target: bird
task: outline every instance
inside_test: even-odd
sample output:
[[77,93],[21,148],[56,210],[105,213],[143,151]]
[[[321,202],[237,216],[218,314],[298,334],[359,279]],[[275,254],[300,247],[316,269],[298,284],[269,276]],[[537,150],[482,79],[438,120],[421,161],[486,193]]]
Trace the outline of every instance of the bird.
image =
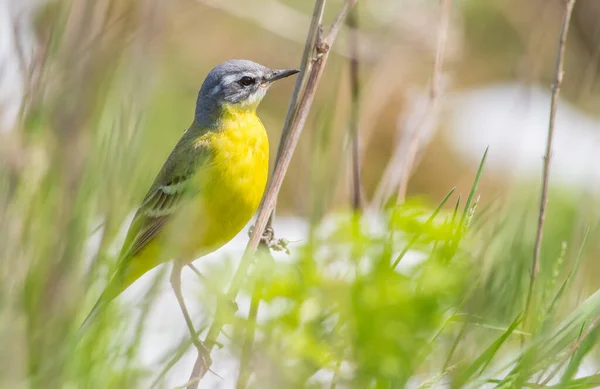
[[173,261],[170,282],[194,343],[199,350],[206,350],[198,339],[181,293],[181,269],[196,259],[218,249],[238,234],[249,221],[258,208],[267,182],[269,159],[269,143],[266,131],[256,112],[258,106],[273,82],[298,73],[297,69],[274,70],[249,60],[235,59],[220,63],[208,73],[198,92],[193,122],[184,133],[166,160],[140,205],[131,223],[117,261],[116,269],[109,282],[79,329],[85,328],[102,309],[141,276],[158,265]]

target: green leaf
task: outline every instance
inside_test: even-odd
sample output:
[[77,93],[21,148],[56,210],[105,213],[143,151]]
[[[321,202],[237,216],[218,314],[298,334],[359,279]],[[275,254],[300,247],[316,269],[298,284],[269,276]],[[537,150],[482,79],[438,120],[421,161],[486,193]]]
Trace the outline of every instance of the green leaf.
[[566,386],[571,379],[572,379],[579,369],[585,355],[591,351],[597,340],[600,332],[600,326],[596,325],[585,337],[571,357],[567,366],[562,376],[561,380],[561,384]]
[[520,323],[522,319],[520,314],[511,324],[504,333],[503,333],[460,375],[457,381],[459,385],[457,386],[453,385],[453,387],[461,387],[463,383],[470,381],[473,376],[477,374],[479,375],[484,371],[494,358],[500,348],[512,334]]
[[[429,226],[434,220],[440,212],[445,204],[449,199],[454,192],[456,188],[452,188],[442,201],[427,220],[425,223],[425,226]],[[417,241],[420,237],[422,233],[417,233],[409,242],[398,256],[390,268],[395,269],[401,260],[404,256]]]
[[472,206],[473,202],[482,174],[483,170],[487,157],[489,147],[487,147],[482,158],[475,176],[475,178],[469,194],[465,205],[461,219],[459,224],[461,227],[465,225],[467,217],[469,213]]

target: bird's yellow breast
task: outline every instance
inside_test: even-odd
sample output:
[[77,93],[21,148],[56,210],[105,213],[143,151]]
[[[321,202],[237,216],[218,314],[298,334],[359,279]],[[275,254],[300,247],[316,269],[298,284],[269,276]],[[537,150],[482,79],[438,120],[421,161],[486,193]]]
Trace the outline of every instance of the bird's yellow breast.
[[268,173],[269,145],[265,128],[255,112],[229,108],[223,116],[218,130],[209,132],[199,137],[195,142],[200,146],[211,149],[209,161],[203,164],[198,173],[199,194],[193,202],[194,214],[197,219],[192,221],[193,229],[190,233],[190,239],[185,245],[186,257],[190,260],[218,248],[234,237],[248,222],[259,206],[266,185]]

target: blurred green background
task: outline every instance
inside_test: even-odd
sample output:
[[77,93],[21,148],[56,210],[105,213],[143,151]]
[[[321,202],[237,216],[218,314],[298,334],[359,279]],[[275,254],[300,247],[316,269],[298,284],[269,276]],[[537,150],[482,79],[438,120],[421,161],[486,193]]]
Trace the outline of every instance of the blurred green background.
[[[273,311],[258,325],[251,387],[335,387],[378,388],[423,387],[599,387],[596,340],[599,306],[595,292],[600,288],[599,243],[600,122],[599,113],[600,1],[577,0],[567,47],[539,279],[530,318],[520,321],[527,293],[539,203],[542,164],[559,35],[564,9],[564,0],[453,0],[437,109],[427,108],[443,6],[435,0],[360,0],[356,9],[360,92],[355,108],[351,100],[349,27],[345,26],[336,42],[278,200],[279,236],[292,240],[292,261],[257,267],[242,289],[246,308],[257,284],[263,286],[263,303]],[[74,332],[106,281],[114,262],[124,227],[177,140],[193,119],[196,94],[208,70],[224,60],[243,57],[277,69],[299,64],[314,2],[306,0],[0,0],[0,344],[0,388],[94,388],[148,387],[158,376],[159,388],[185,384],[191,366],[190,356],[169,379],[161,381],[160,372],[174,355],[189,347],[182,331],[168,347],[168,357],[143,364],[144,338],[131,337],[132,322],[144,334],[146,304],[153,295],[118,306],[82,342]],[[351,192],[349,116],[357,108],[363,208],[382,217],[377,234],[372,232],[367,221],[349,216]],[[270,135],[272,163],[294,83],[284,81],[271,89],[257,111]],[[235,360],[234,367],[214,367],[223,377],[200,387],[232,387],[251,322],[244,312],[232,319],[225,360]],[[214,288],[225,289],[246,236],[235,242],[237,251],[219,253],[205,271],[214,276]],[[198,313],[199,323],[209,324],[215,295],[202,288],[188,293],[207,311]],[[398,272],[388,269],[404,247],[417,264]],[[406,202],[396,202],[397,184],[405,170],[411,171]],[[331,23],[343,1],[328,0],[324,22]],[[415,132],[420,133],[413,170],[406,158]],[[455,190],[432,223],[426,221],[454,186]],[[473,185],[481,158],[490,146],[481,180]],[[333,224],[333,232],[321,233],[322,222]]]

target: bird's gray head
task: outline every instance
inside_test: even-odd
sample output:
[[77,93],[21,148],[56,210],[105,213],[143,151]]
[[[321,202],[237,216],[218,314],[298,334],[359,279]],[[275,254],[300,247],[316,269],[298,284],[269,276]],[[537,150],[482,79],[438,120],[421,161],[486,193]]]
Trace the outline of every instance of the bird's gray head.
[[220,109],[224,106],[234,106],[240,109],[256,109],[272,82],[289,76],[299,72],[295,69],[273,70],[254,62],[247,60],[229,60],[218,65],[209,72],[199,92],[196,110],[196,116]]

